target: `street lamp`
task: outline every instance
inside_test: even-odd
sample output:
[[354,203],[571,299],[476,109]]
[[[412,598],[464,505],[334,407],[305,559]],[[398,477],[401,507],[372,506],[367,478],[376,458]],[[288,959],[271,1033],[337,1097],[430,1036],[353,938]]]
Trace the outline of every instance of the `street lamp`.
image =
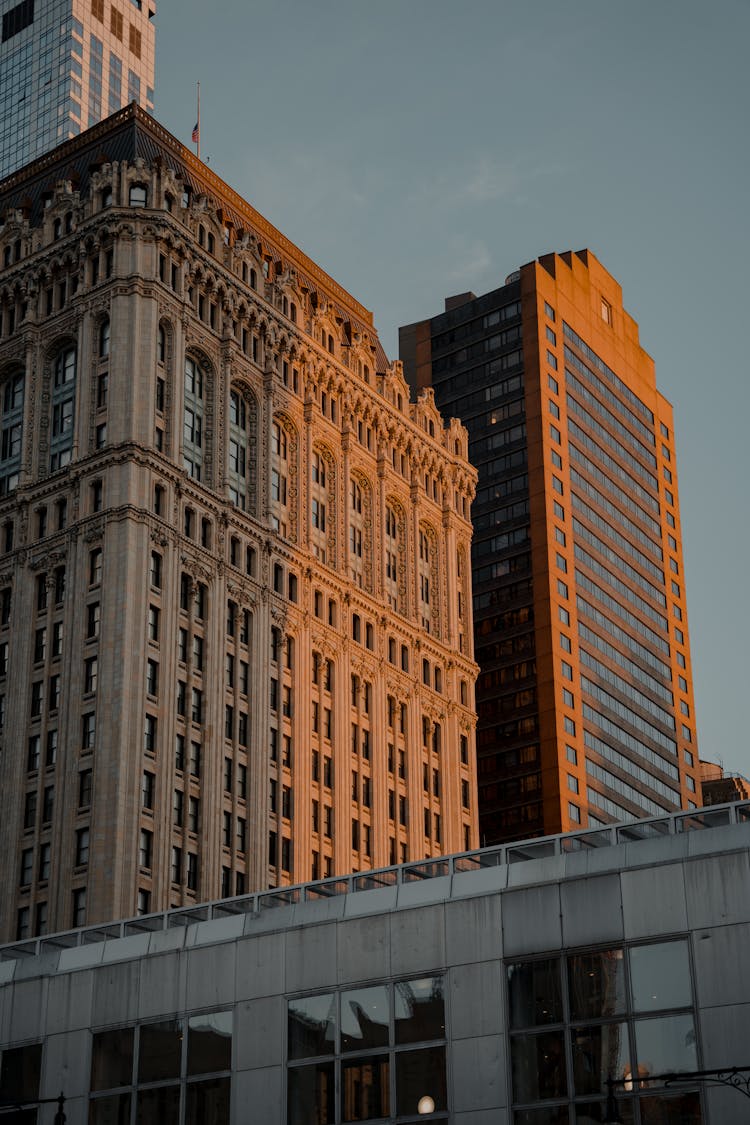
[[607,1096],[605,1116],[603,1125],[624,1125],[618,1109],[614,1091],[616,1087],[629,1087],[658,1081],[669,1087],[683,1083],[700,1083],[708,1085],[719,1085],[734,1089],[750,1099],[750,1066],[729,1067],[713,1070],[674,1072],[617,1079],[607,1077]]
[[19,1102],[7,1101],[0,1102],[0,1115],[14,1113],[28,1109],[32,1109],[45,1104],[57,1104],[58,1108],[54,1118],[53,1125],[66,1125],[66,1115],[64,1111],[65,1097],[63,1091],[55,1098],[37,1099],[25,1102]]

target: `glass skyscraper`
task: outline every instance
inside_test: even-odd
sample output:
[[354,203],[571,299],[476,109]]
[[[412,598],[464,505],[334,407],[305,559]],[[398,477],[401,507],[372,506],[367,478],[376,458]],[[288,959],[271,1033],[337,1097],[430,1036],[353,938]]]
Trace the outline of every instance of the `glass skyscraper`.
[[0,179],[133,101],[149,111],[153,109],[154,88],[155,0],[120,0],[119,5],[99,0],[0,0]]
[[469,458],[480,473],[473,508],[472,568],[476,658],[481,668],[476,690],[480,839],[487,844],[694,807],[700,796],[671,406],[657,389],[653,361],[640,345],[637,325],[623,307],[620,286],[589,251],[546,256],[511,275],[502,287],[477,298],[470,292],[447,300],[444,313],[401,329],[401,355],[408,380],[417,388],[433,387],[437,407],[447,416],[457,416],[469,430]]

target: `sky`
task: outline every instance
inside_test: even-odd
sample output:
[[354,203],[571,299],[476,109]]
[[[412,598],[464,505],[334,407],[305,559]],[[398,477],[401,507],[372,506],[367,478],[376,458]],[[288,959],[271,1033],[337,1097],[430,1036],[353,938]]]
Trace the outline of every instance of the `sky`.
[[227,182],[372,311],[387,355],[398,358],[398,326],[441,312],[445,296],[468,289],[480,294],[501,285],[509,272],[546,252],[589,247],[622,285],[625,306],[640,324],[641,343],[655,360],[659,388],[674,405],[687,596],[700,755],[750,777],[750,747],[742,717],[748,667],[750,556],[748,348],[750,235],[748,216],[750,85],[745,54],[750,32],[748,0],[435,0],[220,0],[159,0],[157,15],[156,117],[187,145],[196,119],[196,82],[201,82],[201,156]]

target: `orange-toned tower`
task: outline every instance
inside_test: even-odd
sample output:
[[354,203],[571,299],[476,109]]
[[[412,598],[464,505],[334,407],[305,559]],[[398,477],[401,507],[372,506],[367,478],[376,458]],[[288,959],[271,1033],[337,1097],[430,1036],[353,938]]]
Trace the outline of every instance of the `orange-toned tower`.
[[444,314],[401,329],[401,353],[408,379],[417,387],[432,386],[441,411],[461,418],[470,433],[469,455],[480,475],[474,508],[473,578],[476,658],[482,668],[477,686],[480,835],[486,843],[600,824],[697,804],[700,788],[691,681],[672,411],[657,389],[653,361],[640,345],[637,325],[623,308],[621,287],[589,251],[546,255],[510,276],[503,287],[478,298],[469,293],[447,300]]

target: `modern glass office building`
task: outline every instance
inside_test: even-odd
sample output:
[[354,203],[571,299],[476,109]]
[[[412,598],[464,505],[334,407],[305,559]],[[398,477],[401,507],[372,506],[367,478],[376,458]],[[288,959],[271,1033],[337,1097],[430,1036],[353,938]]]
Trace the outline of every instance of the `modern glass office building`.
[[700,786],[691,683],[672,409],[657,389],[653,361],[640,345],[637,324],[623,308],[621,287],[589,251],[548,255],[512,274],[503,286],[479,298],[469,293],[447,300],[443,314],[401,329],[401,356],[409,382],[420,389],[432,386],[439,410],[461,419],[470,432],[469,456],[480,475],[472,513],[474,532],[472,559],[476,658],[481,670],[477,686],[480,837],[486,843],[661,813],[699,801]]
[[135,100],[144,109],[153,110],[154,90],[155,0],[120,0],[119,5],[97,0],[0,0],[0,179]]

